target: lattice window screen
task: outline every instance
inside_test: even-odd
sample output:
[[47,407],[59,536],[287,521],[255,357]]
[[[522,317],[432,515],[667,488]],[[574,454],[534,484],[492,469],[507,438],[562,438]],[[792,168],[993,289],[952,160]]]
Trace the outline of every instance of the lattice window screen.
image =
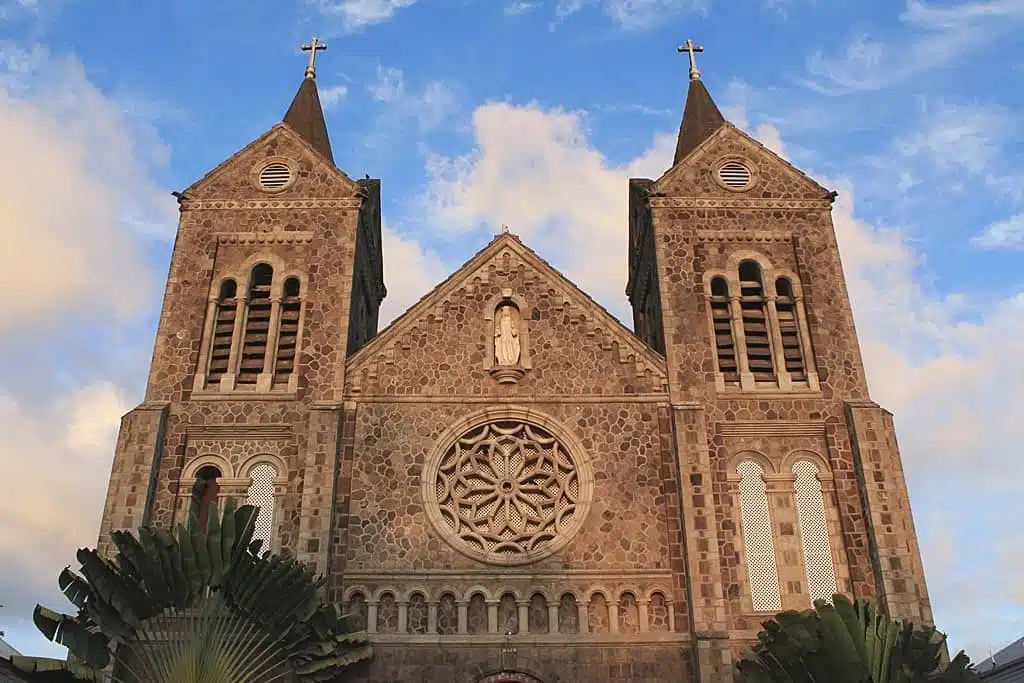
[[795,486],[799,521],[803,547],[805,567],[808,583],[808,591],[812,600],[821,599],[830,600],[836,591],[837,585],[829,538],[824,502],[816,464],[802,460],[792,466],[796,477]]
[[253,539],[262,539],[261,552],[271,549],[274,535],[274,517],[275,499],[274,480],[278,475],[276,468],[272,465],[267,463],[261,463],[254,466],[250,471],[250,485],[247,492],[248,504],[258,506],[259,510],[255,523]]
[[741,477],[739,485],[742,526],[753,607],[755,611],[781,610],[781,597],[776,560],[771,518],[762,468],[757,462],[743,461],[736,470]]

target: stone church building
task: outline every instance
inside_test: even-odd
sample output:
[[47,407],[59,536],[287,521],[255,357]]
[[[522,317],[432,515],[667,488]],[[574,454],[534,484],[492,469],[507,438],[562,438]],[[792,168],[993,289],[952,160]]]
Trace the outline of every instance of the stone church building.
[[629,180],[628,239],[622,239],[634,325],[629,330],[513,234],[500,234],[388,327],[378,330],[378,310],[386,294],[381,239],[381,181],[349,177],[334,159],[311,65],[282,121],[178,195],[181,214],[144,402],[122,418],[99,542],[108,551],[110,531],[148,524],[168,527],[230,495],[262,505],[256,533],[274,550],[306,562],[329,577],[331,592],[372,635],[376,656],[355,678],[365,682],[528,683],[726,681],[768,615],[841,592],[877,600],[895,617],[931,622],[931,612],[891,415],[869,396],[831,217],[834,195],[724,119],[693,65],[673,165],[658,179]]

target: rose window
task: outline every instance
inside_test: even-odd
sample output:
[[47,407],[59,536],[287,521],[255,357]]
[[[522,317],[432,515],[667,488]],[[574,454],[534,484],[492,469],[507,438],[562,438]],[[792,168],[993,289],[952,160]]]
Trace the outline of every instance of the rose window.
[[555,436],[545,429],[527,422],[510,420],[487,423],[470,429],[433,460],[426,473],[432,486],[427,502],[432,520],[449,542],[461,551],[484,561],[503,564],[520,564],[535,561],[555,551],[567,542],[582,522],[590,493],[589,473]]

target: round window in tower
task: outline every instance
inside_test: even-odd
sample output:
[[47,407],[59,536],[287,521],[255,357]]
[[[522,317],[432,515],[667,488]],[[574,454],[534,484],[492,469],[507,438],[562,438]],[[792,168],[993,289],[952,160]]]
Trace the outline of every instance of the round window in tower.
[[554,425],[539,420],[535,414],[521,416],[514,411],[498,417],[493,412],[476,420],[465,421],[445,437],[426,464],[423,475],[423,494],[428,517],[441,536],[458,551],[483,562],[500,565],[521,565],[535,562],[559,550],[574,537],[583,524],[593,496],[593,479],[589,462],[571,435]]
[[278,192],[288,188],[292,185],[295,179],[295,174],[290,164],[284,161],[274,160],[259,167],[255,177],[259,188],[267,192]]
[[718,181],[728,189],[736,191],[746,190],[751,186],[753,178],[753,173],[748,165],[738,160],[729,160],[722,164],[717,168],[716,175]]

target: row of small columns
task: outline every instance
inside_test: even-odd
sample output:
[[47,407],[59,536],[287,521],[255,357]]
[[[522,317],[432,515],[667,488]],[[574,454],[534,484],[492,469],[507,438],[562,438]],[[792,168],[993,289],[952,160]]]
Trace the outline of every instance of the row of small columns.
[[[488,632],[493,634],[504,633],[499,627],[498,620],[500,600],[487,600]],[[528,633],[530,601],[526,600],[517,600],[519,633]],[[458,619],[457,634],[468,634],[468,602],[457,602]],[[637,600],[638,610],[639,631],[644,633],[649,631],[648,600]],[[379,602],[367,601],[367,632],[377,633],[377,615]],[[398,616],[397,633],[406,633],[408,628],[408,601],[398,601]],[[587,603],[577,602],[579,633],[589,633],[589,615]],[[437,619],[438,603],[432,601],[428,606],[427,634],[435,634],[437,630]],[[548,603],[548,632],[557,634],[559,603]],[[615,633],[619,632],[617,603],[607,602],[609,632]],[[667,601],[669,631],[675,631],[675,618],[672,601]]]
[[[747,353],[740,294],[729,295],[731,326],[737,349],[737,361],[741,387],[745,389],[753,389],[756,385],[756,381],[750,369]],[[780,389],[788,389],[792,387],[791,376],[787,370],[776,303],[778,298],[776,294],[762,296],[766,306],[774,366]],[[804,313],[802,294],[794,294],[794,302],[799,333],[800,352],[803,359],[810,389],[815,390],[819,389],[819,383],[810,342],[809,331]]]

